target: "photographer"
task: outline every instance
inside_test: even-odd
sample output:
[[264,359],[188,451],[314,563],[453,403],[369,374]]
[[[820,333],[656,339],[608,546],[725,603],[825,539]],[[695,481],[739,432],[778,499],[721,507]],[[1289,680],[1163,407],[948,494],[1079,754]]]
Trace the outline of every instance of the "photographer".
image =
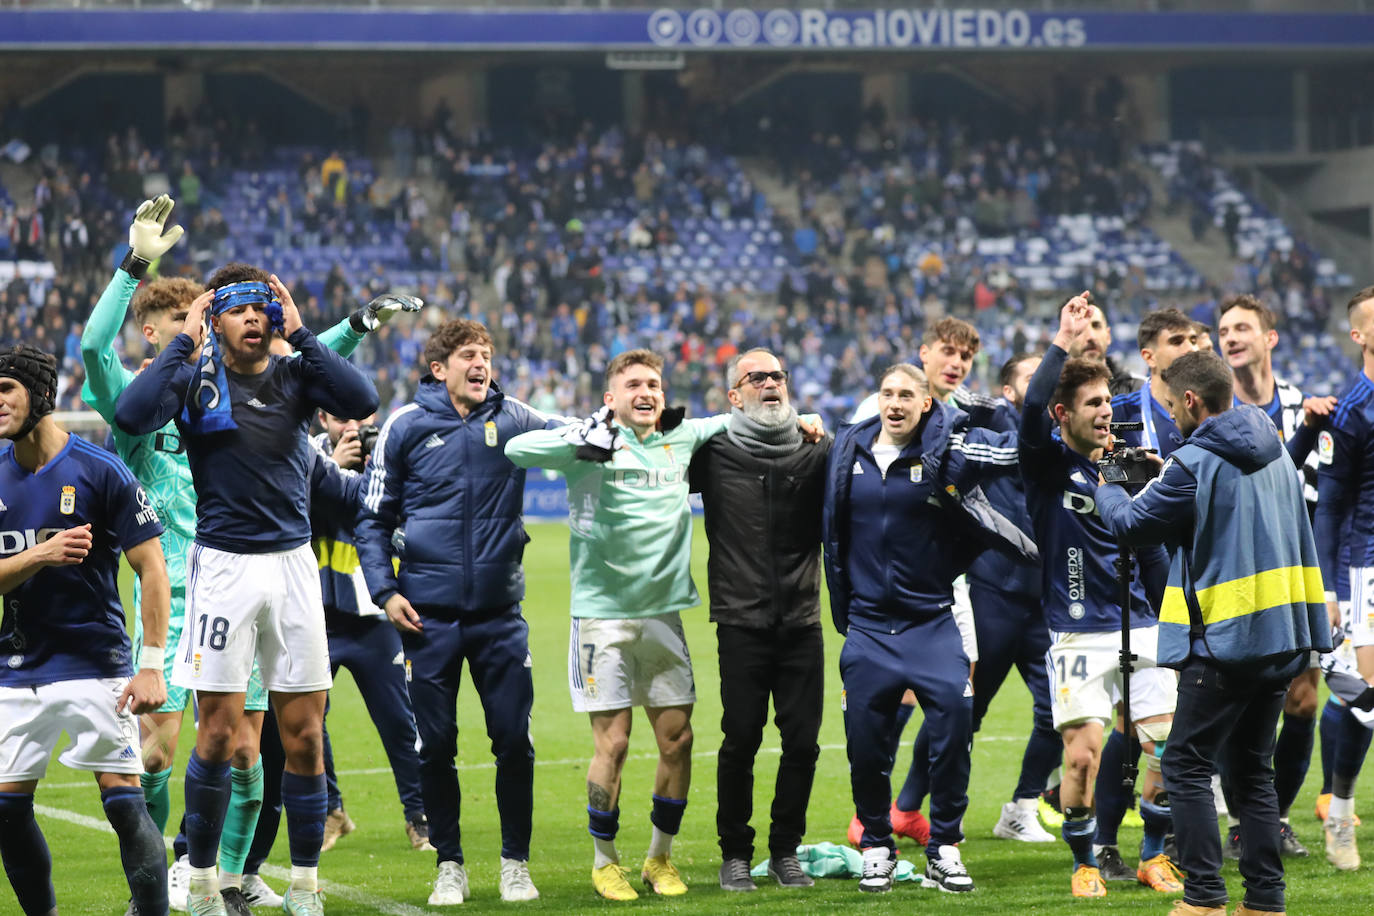
[[[330,466],[352,483],[353,500],[341,503],[325,498],[319,487],[312,487],[311,519],[312,541],[320,572],[331,672],[336,677],[340,666],[349,669],[386,750],[403,809],[406,834],[414,849],[431,849],[420,788],[415,719],[406,686],[401,638],[382,610],[371,601],[359,561],[354,532],[358,480],[378,433],[371,416],[361,421],[343,419],[320,410],[319,417],[323,432],[311,438],[320,466]],[[326,742],[326,771],[329,808],[322,851],[331,848],[340,836],[355,829],[344,809],[331,753]]]
[[[1130,584],[1130,608],[1122,608],[1115,563],[1120,546],[1097,514],[1093,495],[1099,475],[1097,463],[1109,443],[1112,412],[1107,366],[1087,358],[1068,359],[1068,352],[1088,330],[1093,312],[1083,294],[1063,306],[1059,331],[1026,390],[1019,434],[1020,465],[1042,565],[1045,618],[1053,638],[1047,658],[1052,682],[1052,716],[1064,743],[1063,834],[1075,857],[1071,889],[1074,896],[1097,897],[1107,894],[1093,841],[1097,826],[1093,808],[1095,776],[1099,768],[1104,729],[1115,719],[1115,702],[1122,685],[1119,664],[1123,612],[1130,616],[1132,646],[1140,661],[1130,679],[1132,725],[1148,756],[1140,810],[1145,827],[1136,879],[1158,891],[1174,893],[1182,889],[1176,870],[1162,850],[1170,825],[1168,809],[1162,806],[1158,750],[1163,750],[1175,704],[1176,680],[1173,672],[1154,666],[1158,628],[1145,582],[1157,580],[1165,559],[1161,548],[1138,551],[1139,573]],[[1120,811],[1102,813],[1119,821]]]
[[1162,763],[1173,808],[1181,863],[1187,874],[1183,898],[1172,913],[1223,916],[1227,898],[1210,779],[1214,761],[1222,764],[1240,806],[1241,866],[1247,896],[1237,915],[1285,910],[1277,805],[1271,760],[1276,726],[1289,681],[1306,667],[1310,650],[1330,651],[1321,573],[1299,481],[1266,413],[1250,405],[1233,406],[1233,379],[1224,361],[1209,352],[1179,356],[1163,374],[1169,408],[1186,440],[1165,464],[1160,476],[1133,499],[1117,486],[1100,485],[1095,494],[1101,519],[1114,535],[1129,544],[1166,544],[1173,556],[1160,617],[1159,662],[1181,670],[1177,716]]

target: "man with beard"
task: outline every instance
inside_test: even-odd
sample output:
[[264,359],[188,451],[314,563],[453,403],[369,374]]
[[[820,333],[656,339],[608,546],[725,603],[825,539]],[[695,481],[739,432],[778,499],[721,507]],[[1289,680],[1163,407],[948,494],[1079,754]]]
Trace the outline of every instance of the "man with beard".
[[729,433],[707,440],[690,464],[691,488],[703,496],[707,537],[711,545],[708,573],[712,621],[717,623],[723,734],[717,769],[717,826],[722,856],[719,885],[730,892],[756,890],[750,874],[754,832],[749,823],[753,809],[753,767],[772,697],[782,746],[771,813],[769,875],[782,887],[812,886],[797,859],[814,776],[823,703],[823,642],[819,613],[821,520],[826,458],[831,440],[806,444],[787,390],[787,373],[777,355],[758,347],[732,358],[727,369],[728,398],[732,406]]

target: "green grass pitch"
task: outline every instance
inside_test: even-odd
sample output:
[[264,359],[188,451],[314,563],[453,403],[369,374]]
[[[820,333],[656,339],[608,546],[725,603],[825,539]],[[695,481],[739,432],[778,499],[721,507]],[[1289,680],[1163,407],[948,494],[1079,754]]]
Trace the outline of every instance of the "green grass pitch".
[[[1138,886],[1113,887],[1105,900],[1075,901],[1068,893],[1070,857],[1064,844],[1031,845],[993,839],[991,829],[1013,786],[1028,725],[1029,696],[1014,674],[1000,693],[975,744],[963,856],[979,889],[962,897],[903,883],[887,896],[861,894],[853,880],[823,880],[813,890],[785,891],[762,879],[757,893],[732,895],[717,888],[718,850],[715,831],[715,753],[720,741],[715,635],[703,607],[683,613],[698,680],[693,786],[674,856],[692,890],[674,901],[644,896],[634,904],[609,904],[595,897],[590,885],[591,844],[585,828],[585,766],[592,747],[586,718],[572,712],[567,692],[568,586],[567,528],[558,524],[538,524],[526,554],[531,648],[536,686],[533,731],[537,756],[531,872],[543,898],[528,904],[502,904],[497,889],[499,838],[491,761],[475,692],[465,682],[458,709],[463,838],[473,896],[457,912],[604,912],[614,908],[677,913],[756,912],[760,913],[909,912],[986,914],[1123,912],[1164,914],[1173,899]],[[330,726],[346,806],[359,828],[322,857],[330,915],[439,912],[425,906],[435,864],[433,854],[412,851],[404,837],[401,811],[382,750],[349,674],[341,673],[334,692]],[[41,823],[52,848],[60,911],[64,916],[119,916],[128,896],[113,836],[104,825],[94,780],[55,761],[38,793]],[[1306,860],[1288,860],[1289,913],[1334,916],[1374,913],[1374,881],[1369,870],[1338,874],[1324,861],[1313,803],[1320,779],[1315,751],[1312,769],[1294,812],[1293,824],[1314,855]],[[807,842],[842,842],[852,811],[839,700],[838,653],[842,641],[827,622],[826,703],[816,784],[809,810]],[[621,859],[636,877],[649,836],[648,812],[654,765],[652,738],[642,714],[637,715],[621,800]],[[765,837],[778,747],[775,733],[766,733],[756,768],[755,828]],[[181,813],[181,777],[194,733],[187,721],[172,783],[174,824]],[[284,828],[264,876],[280,891],[289,862]],[[693,556],[695,580],[705,593],[706,543],[698,524]],[[1228,861],[1225,872],[1235,906],[1244,891],[1234,863]],[[11,891],[0,889],[0,915],[19,912]],[[1122,849],[1129,854],[1139,840],[1139,829],[1122,829]],[[1363,856],[1374,861],[1373,821],[1362,836]],[[1360,787],[1366,816],[1374,815],[1367,775]],[[920,852],[903,840],[901,853],[923,866]],[[908,749],[897,766],[904,774]]]

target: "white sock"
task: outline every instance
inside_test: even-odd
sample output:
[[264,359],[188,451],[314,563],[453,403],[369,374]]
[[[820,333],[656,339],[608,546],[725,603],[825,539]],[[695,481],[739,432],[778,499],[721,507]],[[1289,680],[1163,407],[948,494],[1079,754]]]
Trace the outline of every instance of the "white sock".
[[1239,827],[1240,821],[1237,816],[1228,814],[1227,821],[1228,829]]
[[313,892],[318,890],[318,868],[292,865],[290,888]]
[[1099,844],[1094,843],[1092,847],[1094,856],[1098,856],[1107,848],[1105,845]]
[[1038,809],[1038,798],[1022,798],[1014,799],[1014,802],[1019,810],[1026,813],[1035,813]]
[[243,874],[234,874],[221,871],[219,877],[220,889],[231,888],[242,889]]
[[613,840],[602,839],[594,836],[594,868],[601,868],[608,864],[618,863],[618,854]]
[[653,826],[651,840],[647,854],[649,858],[670,855],[673,840],[673,836],[660,830],[657,826]]
[[1354,815],[1354,798],[1341,798],[1333,795],[1328,814],[1328,819],[1335,817],[1350,817]]
[[1280,816],[1280,822],[1283,824],[1290,824],[1290,817],[1286,814]]
[[207,889],[211,892],[218,890],[218,869],[215,865],[207,868],[190,867],[189,886],[199,891]]

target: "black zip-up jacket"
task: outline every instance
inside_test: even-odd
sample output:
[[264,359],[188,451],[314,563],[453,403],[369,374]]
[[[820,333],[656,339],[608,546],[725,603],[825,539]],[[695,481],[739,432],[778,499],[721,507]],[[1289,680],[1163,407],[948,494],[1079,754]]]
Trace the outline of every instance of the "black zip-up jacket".
[[736,444],[727,433],[711,438],[694,456],[690,466],[690,490],[702,494],[709,544],[708,578],[712,622],[751,628],[792,628],[819,625],[820,551],[826,463],[832,439],[800,446],[793,454],[774,458],[757,457]]

